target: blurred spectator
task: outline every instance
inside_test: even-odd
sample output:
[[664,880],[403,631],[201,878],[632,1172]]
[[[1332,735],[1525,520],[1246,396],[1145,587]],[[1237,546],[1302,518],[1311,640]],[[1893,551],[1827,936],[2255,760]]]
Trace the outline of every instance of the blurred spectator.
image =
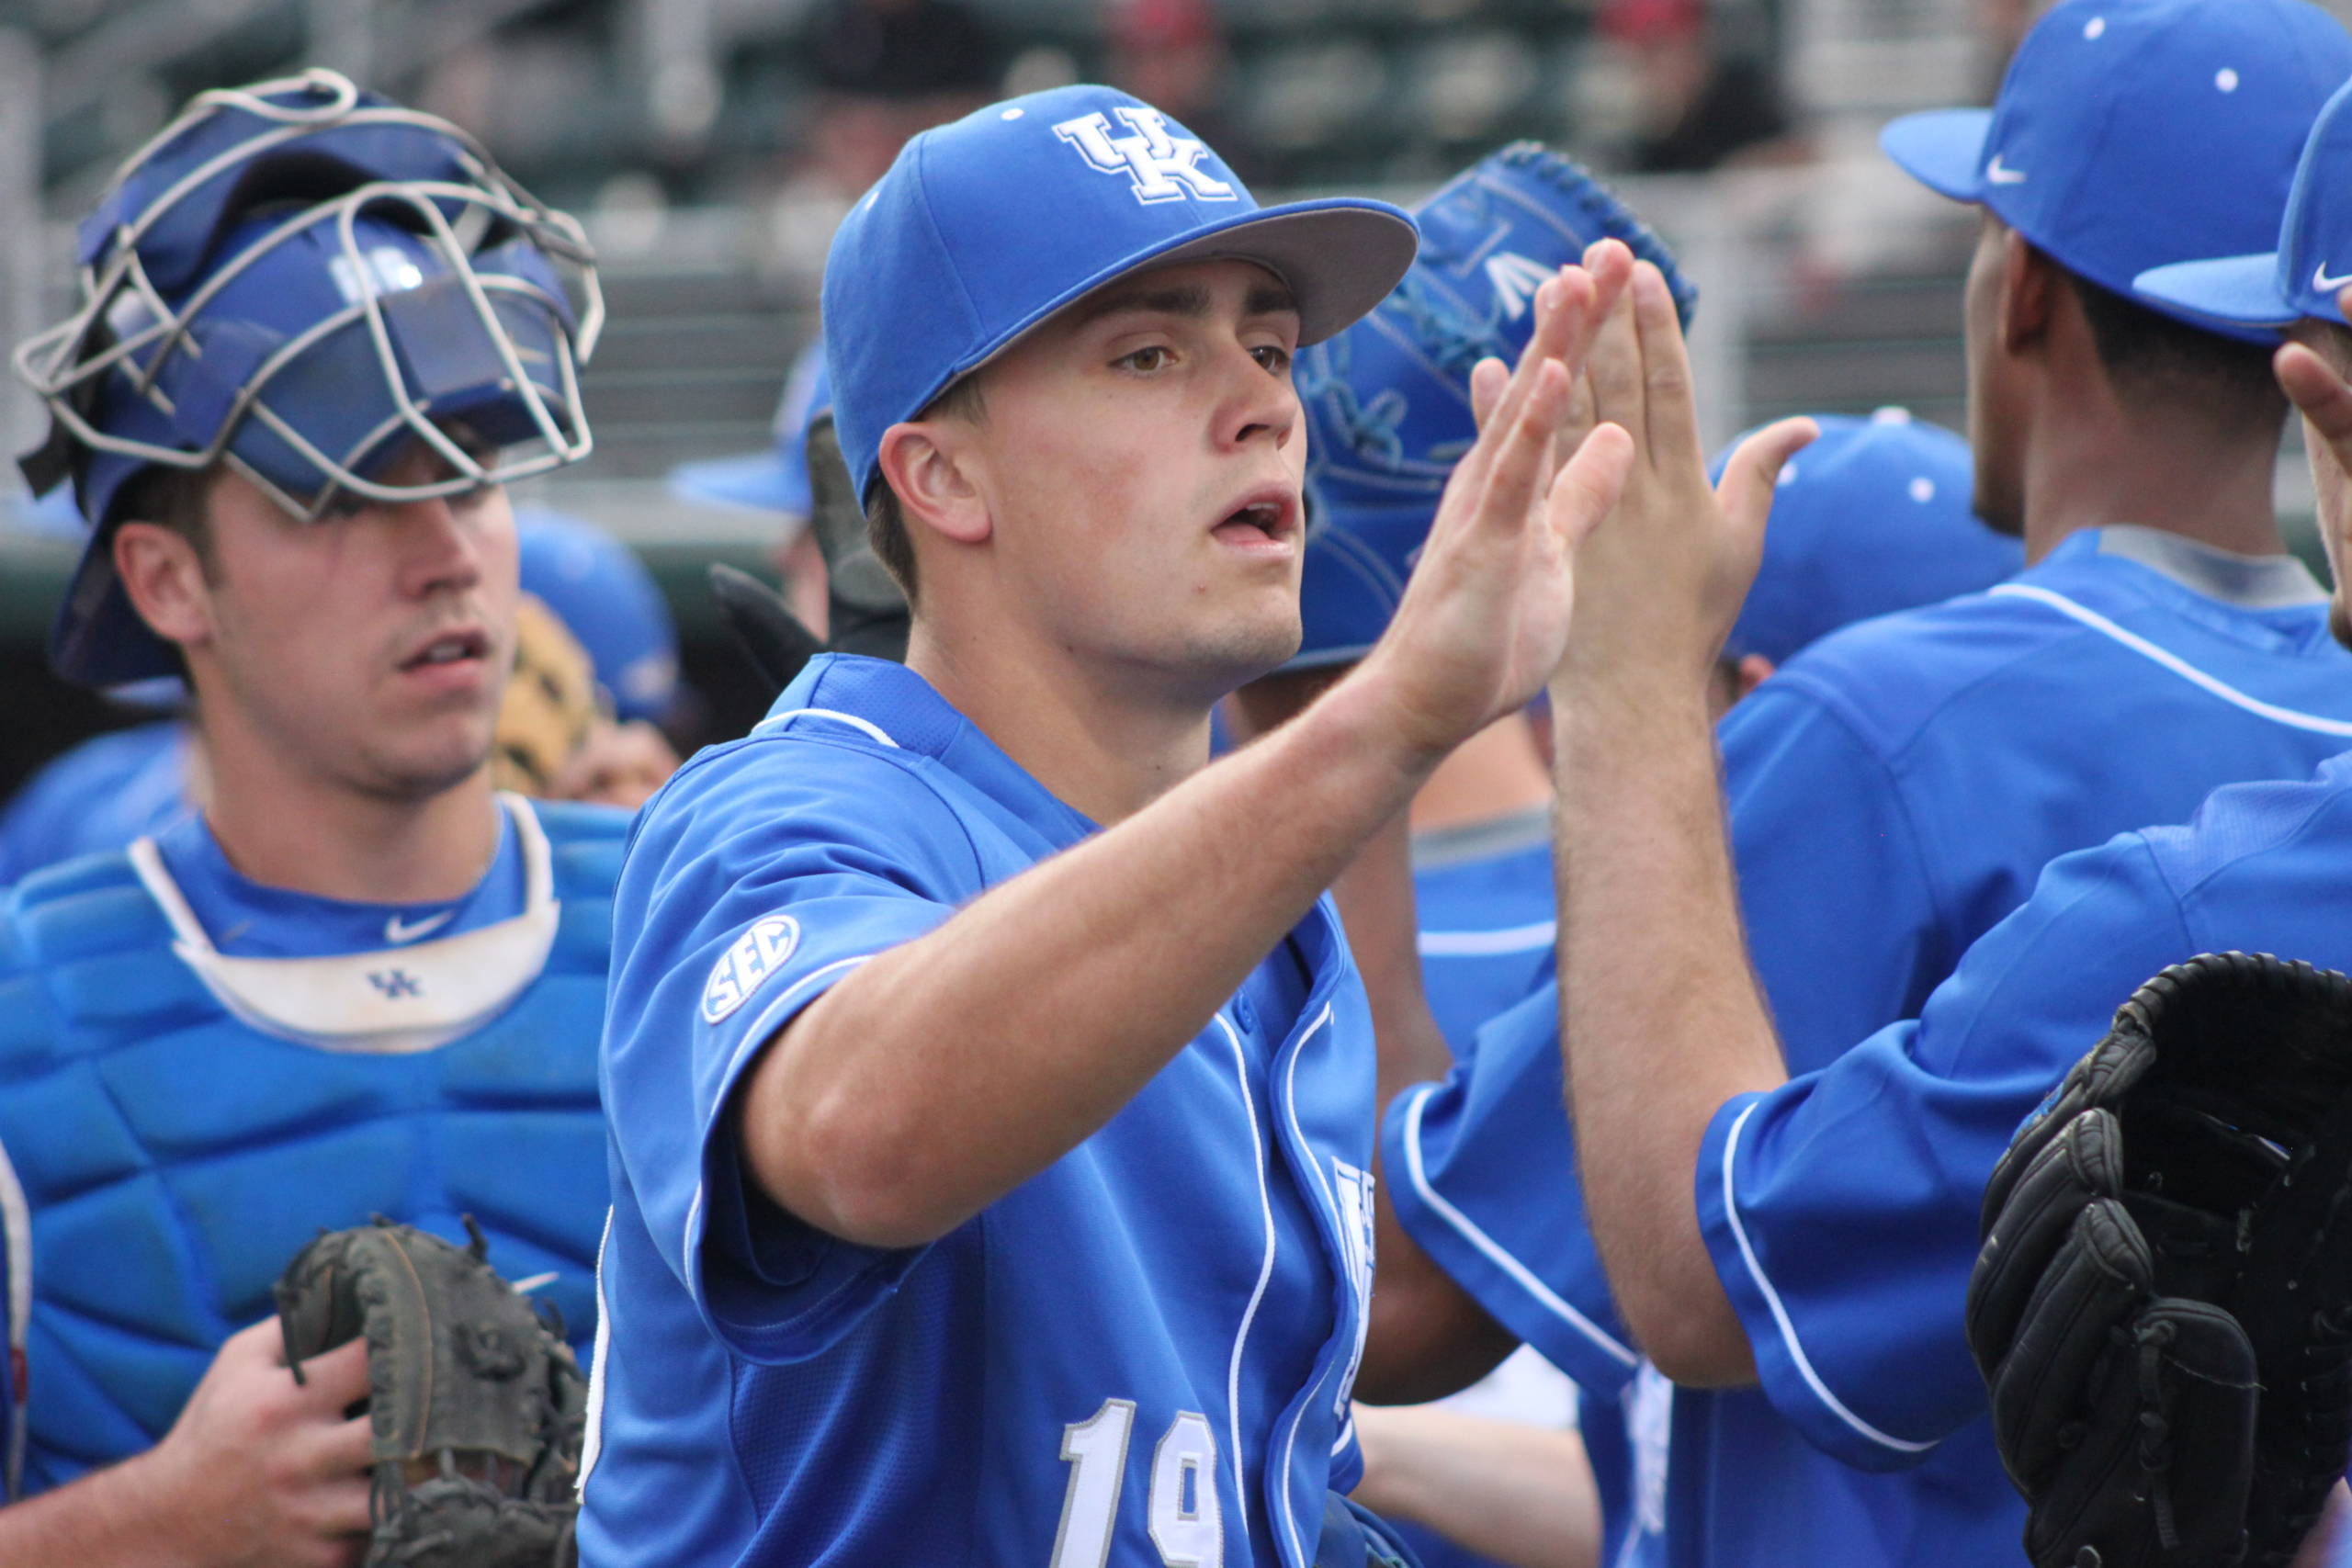
[[813,14],[804,48],[823,93],[810,133],[813,171],[842,197],[856,197],[881,176],[907,140],[924,129],[959,118],[993,97],[1001,67],[996,40],[977,14],[955,0],[826,0]]
[[1106,0],[1104,16],[1108,80],[1175,118],[1217,152],[1249,183],[1258,182],[1261,172],[1249,139],[1225,112],[1229,52],[1213,0]]
[[2054,0],[1975,0],[1979,51],[1980,102],[1989,104],[1994,100],[2012,58],[2029,28],[2049,8]]
[[1807,156],[1808,149],[1797,136],[1776,78],[1759,48],[1727,48],[1704,0],[1608,0],[1598,16],[1599,31],[1628,55],[1636,75],[1643,109],[1641,128],[1630,152],[1629,166],[1639,173],[1698,173],[1733,163],[1783,162]]

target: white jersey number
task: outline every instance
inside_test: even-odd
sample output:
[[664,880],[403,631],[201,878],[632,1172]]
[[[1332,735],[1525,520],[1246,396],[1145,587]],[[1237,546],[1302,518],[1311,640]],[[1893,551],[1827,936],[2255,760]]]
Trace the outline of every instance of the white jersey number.
[[[1166,1568],[1223,1568],[1223,1540],[1215,1435],[1204,1415],[1182,1411],[1155,1449],[1147,1507],[1149,1534]],[[1059,1457],[1072,1467],[1050,1568],[1102,1568],[1107,1562],[1136,1407],[1131,1400],[1109,1399],[1088,1420],[1066,1426]]]

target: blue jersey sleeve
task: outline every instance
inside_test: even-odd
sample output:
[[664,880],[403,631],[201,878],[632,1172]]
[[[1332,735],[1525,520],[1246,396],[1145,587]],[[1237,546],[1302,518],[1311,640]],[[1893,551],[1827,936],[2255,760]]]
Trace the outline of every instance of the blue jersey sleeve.
[[1634,1374],[1641,1359],[1619,1321],[1583,1212],[1574,1145],[1565,1112],[1556,985],[1548,985],[1483,1028],[1442,1083],[1418,1086],[1399,1097],[1385,1118],[1383,1165],[1395,1214],[1415,1243],[1497,1320],[1586,1389],[1612,1400]]
[[1916,1020],[1890,1025],[1827,1066],[1765,1094],[1736,1098],[1715,1114],[1702,1149],[1695,1187],[1700,1223],[1715,1268],[1751,1341],[1762,1386],[1776,1408],[1822,1450],[1865,1470],[1905,1468],[1984,1407],[1984,1391],[1963,1340],[1962,1317],[1984,1187],[2012,1135],[2069,1067],[2103,1036],[2117,1008],[2153,974],[2195,952],[2177,895],[2137,835],[2053,862],[2028,903],[1979,941]]
[[616,902],[615,944],[605,1062],[606,1108],[621,1170],[664,1255],[719,1339],[753,1360],[798,1360],[828,1348],[904,1276],[922,1250],[879,1251],[834,1238],[788,1215],[743,1181],[728,1105],[765,1043],[802,1009],[876,954],[933,930],[952,914],[958,896],[978,886],[973,852],[960,822],[910,765],[857,740],[796,735],[726,750],[682,773],[647,808],[633,842]]
[[1819,1066],[1894,1019],[1911,1017],[1957,954],[1943,953],[1931,871],[1896,774],[1828,693],[1804,681],[1802,670],[1775,678],[1726,716],[1720,732],[1732,843],[1752,962],[1769,997],[1792,1070]]

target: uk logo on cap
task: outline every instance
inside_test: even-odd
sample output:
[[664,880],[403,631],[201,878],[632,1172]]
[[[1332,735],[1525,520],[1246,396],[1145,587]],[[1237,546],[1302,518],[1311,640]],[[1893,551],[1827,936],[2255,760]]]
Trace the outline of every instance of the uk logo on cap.
[[944,389],[1079,298],[1141,268],[1205,261],[1254,263],[1288,286],[1297,304],[1301,344],[1327,338],[1374,307],[1409,266],[1417,236],[1409,218],[1391,205],[1355,197],[1323,197],[1263,209],[1216,152],[1160,111],[1117,89],[1078,84],[994,104],[914,137],[834,234],[822,290],[824,336],[838,443],[860,498],[869,495],[879,473],[879,445],[892,423],[913,419]]
[[1098,111],[1055,124],[1055,133],[1080,152],[1089,165],[1102,174],[1129,177],[1136,200],[1145,204],[1187,199],[1234,201],[1237,188],[1198,166],[1207,149],[1199,139],[1172,136],[1161,113],[1140,104],[1114,110],[1130,129],[1130,134],[1114,137],[1103,114]]

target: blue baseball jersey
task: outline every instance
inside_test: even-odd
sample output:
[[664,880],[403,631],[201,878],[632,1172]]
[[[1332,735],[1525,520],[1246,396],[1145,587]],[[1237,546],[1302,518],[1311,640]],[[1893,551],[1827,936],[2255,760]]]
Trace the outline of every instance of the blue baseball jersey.
[[1548,807],[1472,826],[1417,832],[1411,841],[1420,955],[1429,1004],[1443,1034],[1457,1054],[1466,1048],[1479,1027],[1525,997],[1545,972],[1557,933]]
[[1374,1066],[1368,1009],[1329,903],[1318,904],[1204,1030],[1108,1123],[1059,1160],[929,1247],[878,1250],[827,1235],[777,1207],[744,1179],[728,1106],[760,1051],[799,1010],[876,954],[935,930],[974,897],[1094,831],[908,669],[833,654],[812,660],[750,738],[701,753],[649,804],[636,826],[615,910],[615,977],[604,1061],[615,1205],[605,1246],[580,1538],[584,1563],[1099,1565],[1105,1562],[1308,1565],[1330,1488],[1351,1486],[1360,1467],[1347,1415],[1372,1270],[1370,1159]]
[[[1549,809],[1538,807],[1487,822],[1414,832],[1411,847],[1421,963],[1429,1007],[1455,1054],[1468,1050],[1479,1026],[1523,998],[1548,969],[1556,932]],[[1623,1440],[1616,1404],[1600,1399],[1553,1410],[1514,1393],[1535,1376],[1523,1352],[1443,1404],[1494,1417],[1552,1426],[1580,1424],[1604,1495],[1618,1495]],[[1395,1531],[1419,1554],[1425,1568],[1494,1568],[1493,1562],[1422,1527],[1399,1521]],[[1561,1375],[1538,1359],[1531,1364],[1554,1379]]]
[[34,871],[85,854],[119,849],[143,834],[159,833],[194,814],[186,789],[189,728],[175,717],[92,737],[50,761],[19,789],[0,815],[0,886],[11,886]]
[[[2324,593],[2295,562],[2228,556],[2142,529],[2111,528],[2075,535],[2037,566],[1992,592],[1850,627],[1806,650],[1725,718],[1722,733],[1734,852],[1749,943],[1794,1074],[1816,1071],[1919,1009],[1976,940],[2024,901],[2046,862],[2144,823],[2185,820],[2213,788],[2245,779],[2300,778],[2352,741],[2352,660],[2328,637]],[[1643,1365],[1617,1318],[1582,1213],[1562,1103],[1556,989],[1549,986],[1481,1034],[1466,1068],[1401,1097],[1385,1127],[1392,1199],[1410,1234],[1497,1315],[1590,1388],[1622,1387]],[[2015,1559],[2023,1517],[1981,1419],[1928,1438],[1864,1420],[1838,1448],[1780,1404],[1769,1374],[1764,1392],[1673,1392],[1661,1561],[1686,1566],[1862,1561],[1968,1565]],[[1894,1247],[1845,1243],[1852,1270],[1894,1278],[1905,1269]],[[1888,1100],[1884,1140],[1909,1139],[1930,1163],[1943,1153]],[[2083,1003],[2094,1019],[2112,1010],[2129,986]],[[1858,1156],[1843,1179],[1884,1179]],[[2063,1063],[2033,1065],[2045,1090]],[[1701,1201],[1722,1171],[1701,1168]],[[1728,1291],[1744,1288],[1719,1254]]]
[[2154,973],[2200,953],[2239,949],[2352,970],[2352,754],[2329,761],[2308,782],[2245,784],[2216,792],[2188,825],[2144,829],[2053,862],[2027,903],[1975,945],[1916,1020],[1895,1022],[1830,1063],[1769,1093],[1736,1098],[1713,1117],[1702,1150],[1696,1190],[1701,1224],[1719,1273],[1754,1345],[1763,1388],[1781,1415],[1819,1449],[1855,1465],[1885,1470],[1983,1427],[1984,1390],[1960,1328],[1985,1181],[2014,1133],[2067,1068],[2106,1032],[2115,1009]]

